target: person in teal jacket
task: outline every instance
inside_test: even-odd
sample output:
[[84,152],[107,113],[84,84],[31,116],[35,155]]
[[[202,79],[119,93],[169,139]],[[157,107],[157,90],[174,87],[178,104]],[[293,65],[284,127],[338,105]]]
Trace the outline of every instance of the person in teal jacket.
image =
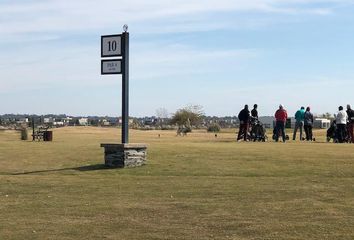
[[295,126],[293,136],[293,140],[297,139],[296,138],[296,134],[299,128],[300,130],[300,141],[302,141],[303,137],[302,139],[304,123],[305,108],[304,107],[300,107],[302,108],[296,112],[295,115],[295,121],[296,119]]

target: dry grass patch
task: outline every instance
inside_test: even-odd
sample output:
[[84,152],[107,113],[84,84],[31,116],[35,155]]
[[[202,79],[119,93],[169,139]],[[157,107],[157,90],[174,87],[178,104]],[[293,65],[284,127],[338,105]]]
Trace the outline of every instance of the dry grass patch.
[[279,143],[235,143],[234,129],[220,133],[216,139],[213,134],[198,131],[185,137],[176,137],[173,131],[131,131],[131,142],[148,143],[148,166],[132,169],[102,169],[103,151],[99,146],[104,142],[118,142],[120,138],[118,129],[85,127],[55,129],[53,142],[20,142],[18,132],[0,132],[0,239],[227,239],[354,239],[354,145],[324,143],[324,131],[316,132],[318,143],[297,142]]

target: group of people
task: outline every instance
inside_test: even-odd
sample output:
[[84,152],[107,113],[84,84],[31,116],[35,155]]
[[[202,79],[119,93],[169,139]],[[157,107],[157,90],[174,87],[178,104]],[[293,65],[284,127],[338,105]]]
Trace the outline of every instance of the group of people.
[[245,105],[243,109],[239,112],[238,117],[238,118],[240,122],[240,126],[238,134],[237,140],[244,139],[244,141],[248,141],[248,134],[251,122],[253,121],[251,120],[258,120],[258,109],[257,111],[258,105],[256,104],[254,104],[254,108],[253,108],[250,113],[248,105]]
[[337,134],[336,132],[338,142],[344,142],[347,137],[347,142],[354,143],[354,132],[353,134],[354,128],[354,111],[348,103],[346,112],[341,105],[339,108],[339,110],[337,114],[335,119],[335,123],[337,128]]
[[[308,107],[307,106],[306,111],[304,107],[301,107],[295,114],[295,126],[293,134],[293,140],[296,140],[296,135],[298,130],[300,130],[300,140],[304,140],[305,139],[308,141],[312,141],[313,139],[313,135],[312,130],[314,122],[314,118],[313,115],[310,110],[310,107]],[[306,138],[303,138],[303,129],[305,130]]]
[[[354,143],[354,111],[348,103],[346,112],[342,106],[338,107],[338,112],[335,116],[335,123],[337,127],[336,133],[339,142],[343,142],[346,135],[348,135],[349,142]],[[295,125],[292,139],[296,140],[297,131],[301,132],[300,133],[300,140],[305,140],[310,141],[314,140],[312,131],[314,123],[314,117],[311,111],[310,107],[306,107],[306,109],[302,106],[295,114]],[[247,104],[239,113],[238,117],[240,122],[240,126],[238,134],[237,139],[238,140],[244,139],[244,141],[248,141],[247,137],[251,122],[255,119],[258,120],[258,105],[254,103],[254,107],[250,112]],[[288,113],[282,104],[280,104],[279,107],[275,113],[275,117],[274,140],[278,143],[280,136],[285,143],[287,139],[285,131],[285,128],[288,117]],[[305,138],[303,138],[303,128],[305,132]]]

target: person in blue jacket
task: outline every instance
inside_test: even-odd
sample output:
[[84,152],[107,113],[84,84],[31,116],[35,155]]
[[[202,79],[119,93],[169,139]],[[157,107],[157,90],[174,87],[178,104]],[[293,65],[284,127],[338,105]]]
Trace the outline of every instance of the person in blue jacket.
[[299,128],[300,130],[300,141],[302,141],[303,137],[302,138],[303,134],[304,120],[305,112],[305,108],[302,106],[295,114],[295,121],[296,119],[295,126],[293,136],[293,140],[296,140],[296,135]]

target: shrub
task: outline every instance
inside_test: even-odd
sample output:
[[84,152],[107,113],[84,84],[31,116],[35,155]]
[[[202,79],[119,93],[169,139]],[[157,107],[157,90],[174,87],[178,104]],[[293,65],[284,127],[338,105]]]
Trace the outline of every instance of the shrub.
[[216,123],[212,123],[214,124],[209,125],[207,129],[207,132],[220,132],[221,127],[220,126],[220,125]]
[[28,140],[28,134],[27,129],[23,128],[22,130],[21,128],[21,140]]
[[188,106],[184,108],[177,110],[177,112],[173,115],[171,120],[171,124],[176,124],[180,127],[184,126],[190,128],[190,131],[192,126],[197,126],[201,123],[204,113],[201,106],[197,105],[191,105],[193,106]]

